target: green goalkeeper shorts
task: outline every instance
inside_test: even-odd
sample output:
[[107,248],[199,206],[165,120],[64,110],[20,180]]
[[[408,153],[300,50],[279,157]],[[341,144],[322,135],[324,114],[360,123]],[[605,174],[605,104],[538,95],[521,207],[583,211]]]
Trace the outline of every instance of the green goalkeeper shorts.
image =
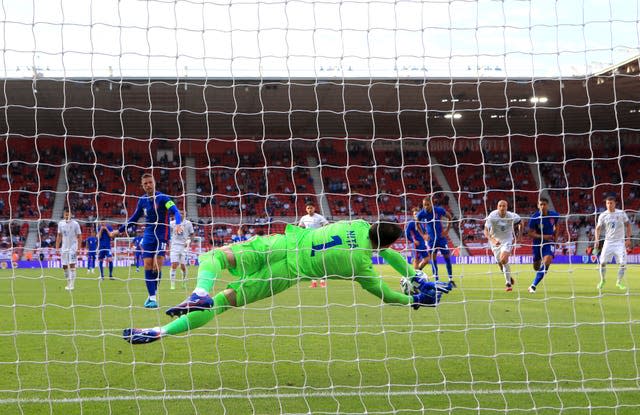
[[236,266],[228,271],[238,279],[227,286],[237,292],[237,305],[242,306],[277,294],[298,283],[297,277],[290,275],[287,265],[287,247],[285,235],[273,235],[255,237],[247,241],[230,245],[231,250],[235,256]]

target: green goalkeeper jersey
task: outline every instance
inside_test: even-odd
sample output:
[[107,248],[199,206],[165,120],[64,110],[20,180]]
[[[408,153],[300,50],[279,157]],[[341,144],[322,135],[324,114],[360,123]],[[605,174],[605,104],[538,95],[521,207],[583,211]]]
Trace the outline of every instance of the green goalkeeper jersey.
[[[316,229],[301,228],[294,225],[287,225],[285,232],[287,243],[287,263],[291,275],[310,278],[320,278],[326,276],[330,278],[352,279],[358,282],[364,289],[381,298],[386,302],[408,304],[412,302],[412,298],[400,292],[390,289],[375,270],[372,263],[373,250],[369,236],[370,224],[363,220],[341,221]],[[382,249],[379,254],[402,276],[412,276],[416,273],[409,265],[402,255],[391,249]]]

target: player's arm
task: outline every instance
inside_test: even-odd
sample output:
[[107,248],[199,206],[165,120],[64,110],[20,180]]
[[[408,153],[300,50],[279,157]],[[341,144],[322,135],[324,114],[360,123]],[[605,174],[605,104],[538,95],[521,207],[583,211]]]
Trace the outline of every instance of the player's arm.
[[321,219],[321,225],[324,226],[328,225],[329,223],[328,221],[324,216],[320,215]]
[[407,241],[413,244],[415,244],[415,242],[413,234],[413,228],[411,225],[411,223],[416,223],[414,222],[410,222],[407,226],[405,230],[405,235],[407,239]]
[[132,215],[127,219],[125,223],[121,225],[118,229],[118,233],[124,233],[129,225],[130,224],[135,222],[142,216],[144,212],[142,204],[142,199],[139,199],[137,204],[136,209]]
[[[176,228],[177,226],[182,224],[182,218],[180,212],[175,204],[171,199],[167,197],[167,199],[164,204],[164,205],[168,212],[169,212],[174,216],[175,222]],[[179,227],[182,228],[182,226]]]
[[497,245],[497,240],[494,239],[490,232],[490,225],[491,227],[489,220],[486,220],[483,230],[484,235],[488,241],[491,245]]
[[59,227],[58,228],[58,232],[56,236],[55,249],[58,250],[60,249],[61,239],[61,233]]
[[362,287],[364,289],[370,293],[383,300],[384,303],[388,303],[406,305],[413,304],[413,297],[397,291],[392,290],[375,271],[372,264],[362,273],[354,278]]
[[596,223],[594,235],[594,244],[593,248],[594,252],[598,252],[599,250],[600,233],[603,226],[603,222],[602,217],[600,214]]
[[453,217],[450,212],[446,211],[443,207],[444,215],[447,220],[446,228],[444,229],[443,230],[443,236],[448,237],[448,233],[450,229],[451,225],[451,220],[452,222]]
[[380,250],[380,255],[400,276],[405,277],[409,277],[414,276],[416,272],[411,265],[409,265],[406,259],[398,252],[389,248]]
[[556,214],[554,224],[552,238],[553,238],[552,241],[557,241],[560,233],[560,226],[559,228],[558,223],[560,220],[560,216]]
[[631,224],[629,220],[628,221],[627,219],[625,228],[626,228],[625,242],[625,246],[628,250],[631,246],[631,239],[632,231]]
[[81,248],[82,246],[82,232],[78,224],[77,231],[77,244],[78,248]]
[[519,218],[518,220],[515,224],[514,222],[514,244],[517,244],[520,237],[523,232],[523,224],[521,220]]
[[[427,219],[427,214],[425,210],[421,209],[418,213],[416,219],[416,227],[423,238],[425,242],[429,241],[429,235],[425,228],[430,225],[424,221],[428,220]],[[425,224],[425,227],[422,226],[422,224]]]

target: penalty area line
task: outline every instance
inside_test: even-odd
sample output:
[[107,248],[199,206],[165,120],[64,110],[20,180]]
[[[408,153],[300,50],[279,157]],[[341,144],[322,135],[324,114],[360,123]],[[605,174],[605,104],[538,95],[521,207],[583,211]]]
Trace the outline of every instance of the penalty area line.
[[511,389],[498,390],[492,389],[466,390],[422,390],[390,391],[322,391],[291,393],[216,393],[175,394],[171,393],[161,395],[157,394],[145,395],[123,395],[43,399],[39,398],[7,399],[0,399],[0,405],[27,404],[69,404],[99,402],[138,401],[174,401],[242,399],[289,399],[312,398],[341,397],[386,396],[422,396],[449,395],[507,395],[540,394],[594,393],[610,393],[637,392],[637,388],[629,387],[619,388],[565,388],[547,389],[543,388]]

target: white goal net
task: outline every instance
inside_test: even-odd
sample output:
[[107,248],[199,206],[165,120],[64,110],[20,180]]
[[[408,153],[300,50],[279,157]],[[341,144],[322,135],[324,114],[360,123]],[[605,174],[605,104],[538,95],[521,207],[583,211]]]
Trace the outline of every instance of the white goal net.
[[[486,414],[506,413],[633,414],[640,410],[639,330],[640,256],[640,59],[640,1],[532,0],[319,1],[4,0],[0,9],[2,83],[0,125],[0,414],[70,413],[387,414],[427,413]],[[157,339],[154,334],[180,323],[164,313],[207,283],[196,279],[198,254],[240,241],[249,253],[279,240],[262,236],[283,234],[289,224],[318,221],[318,214],[333,223],[360,219],[398,224],[403,233],[390,247],[431,278],[458,285],[434,308],[389,305],[403,295],[376,292],[384,283],[399,293],[401,276],[376,253],[371,257],[383,283],[372,288],[347,260],[341,278],[335,278],[328,259],[323,271],[284,283],[282,274],[271,280],[268,291],[236,289],[227,297],[214,297],[215,307],[189,316],[218,314],[204,326]],[[92,232],[101,222],[115,231],[127,221],[144,195],[142,174],[152,173],[158,190],[173,202],[156,196],[136,222],[160,211],[153,223],[161,233],[172,202],[195,228],[183,285],[161,284],[152,297],[154,274],[136,269],[131,238],[116,235],[111,240],[92,241]],[[522,233],[512,244],[507,265],[498,265],[485,232],[485,220],[502,199],[521,218]],[[233,269],[235,258],[228,252],[208,259],[204,280],[216,276],[213,297],[257,267],[256,275],[278,269],[279,250],[266,250],[272,255],[261,267],[247,259],[232,270],[215,271],[214,261]],[[59,226],[66,207],[80,226],[77,270],[66,271],[65,225]],[[308,247],[313,257],[347,245],[355,257],[364,239],[330,234]],[[598,232],[615,258],[603,268],[597,251],[596,226],[602,216]],[[149,344],[129,344],[126,328],[144,328]],[[250,303],[219,312],[227,298]],[[605,220],[608,196],[620,211]],[[535,239],[541,231],[548,239],[542,253]],[[169,279],[169,244],[166,256],[161,278]],[[511,223],[497,221],[493,231],[510,229]],[[442,231],[433,228],[433,216],[442,217]],[[288,270],[304,267],[287,256]],[[101,264],[105,279],[90,271]],[[312,204],[316,217],[305,218]],[[535,215],[545,216],[546,230]]]

